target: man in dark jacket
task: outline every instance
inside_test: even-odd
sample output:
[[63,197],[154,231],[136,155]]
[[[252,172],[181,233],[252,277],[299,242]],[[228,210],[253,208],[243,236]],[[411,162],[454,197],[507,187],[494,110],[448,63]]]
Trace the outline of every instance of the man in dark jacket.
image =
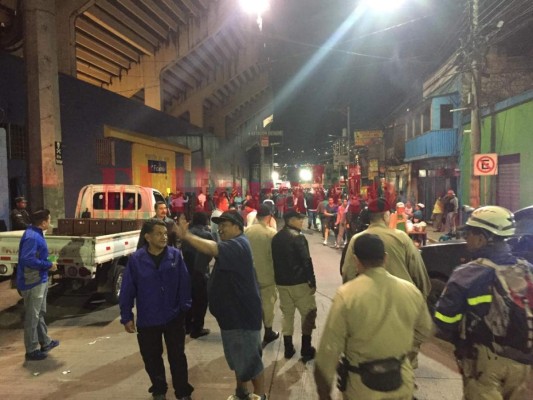
[[20,291],[24,300],[25,317],[24,326],[24,339],[26,351],[26,360],[41,360],[47,357],[47,352],[59,345],[59,341],[51,339],[48,335],[48,330],[44,318],[46,311],[46,306],[48,287],[48,271],[57,271],[57,266],[55,262],[49,260],[48,248],[43,234],[50,228],[51,219],[49,210],[43,209],[32,213],[32,223],[22,236],[19,247],[19,257],[17,271],[17,287]]
[[272,238],[272,254],[274,265],[275,279],[279,294],[281,311],[283,315],[282,330],[284,338],[285,358],[290,359],[295,353],[292,338],[294,327],[294,318],[295,310],[298,309],[301,317],[302,342],[301,355],[303,360],[307,361],[314,358],[315,348],[311,346],[312,332],[315,327],[317,309],[315,299],[316,283],[312,261],[307,241],[302,232],[302,226],[306,216],[290,208],[284,215],[285,227]]
[[16,208],[12,210],[10,214],[11,222],[11,228],[13,231],[18,230],[25,230],[31,223],[30,215],[26,209],[27,202],[23,196],[15,198]]
[[190,400],[193,388],[188,382],[188,369],[186,356],[184,351],[185,341],[185,330],[184,326],[185,314],[191,305],[190,278],[180,250],[167,245],[167,230],[163,221],[149,220],[143,226],[145,245],[130,256],[123,278],[119,300],[121,319],[127,333],[135,333],[134,315],[132,310],[135,304],[137,311],[137,337],[141,354],[152,385],[149,390],[155,400],[163,400],[168,389],[165,374],[165,369],[162,356],[163,352],[162,340],[164,336],[176,398],[183,400]]
[[[190,333],[191,338],[195,339],[209,334],[211,330],[204,328],[204,322],[208,304],[207,281],[209,273],[209,264],[213,257],[207,254],[199,252],[191,245],[186,242],[182,244],[182,250],[184,259],[191,278],[192,292],[192,306],[186,317],[186,332]],[[205,239],[215,241],[215,240],[208,227],[208,216],[203,212],[194,212],[189,230],[192,234]]]

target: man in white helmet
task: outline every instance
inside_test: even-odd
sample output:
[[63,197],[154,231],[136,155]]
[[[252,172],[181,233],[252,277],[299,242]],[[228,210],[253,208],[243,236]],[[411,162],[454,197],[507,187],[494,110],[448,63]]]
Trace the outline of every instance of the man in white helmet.
[[533,286],[531,282],[533,267],[530,263],[511,254],[511,250],[505,239],[515,234],[514,215],[506,208],[495,206],[486,206],[475,209],[465,225],[467,247],[474,260],[454,270],[436,307],[435,321],[440,331],[440,336],[456,345],[455,353],[463,379],[464,399],[521,399],[526,397],[527,380],[533,360],[531,307],[527,304],[533,300]]

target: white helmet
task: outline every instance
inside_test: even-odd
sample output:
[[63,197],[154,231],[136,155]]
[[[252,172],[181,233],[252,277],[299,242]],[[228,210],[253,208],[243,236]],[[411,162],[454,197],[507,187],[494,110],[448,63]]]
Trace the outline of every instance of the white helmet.
[[485,207],[480,207],[474,210],[466,223],[467,226],[485,229],[495,235],[507,237],[515,234],[515,224],[514,215],[512,212],[505,208],[497,206],[483,206]]

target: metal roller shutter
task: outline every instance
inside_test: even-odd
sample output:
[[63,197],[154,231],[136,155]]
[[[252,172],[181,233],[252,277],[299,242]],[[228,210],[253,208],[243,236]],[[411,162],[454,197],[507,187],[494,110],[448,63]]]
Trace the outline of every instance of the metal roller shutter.
[[518,210],[520,207],[520,157],[518,153],[517,155],[502,156],[498,157],[498,173],[497,198],[497,205],[507,208],[512,211]]

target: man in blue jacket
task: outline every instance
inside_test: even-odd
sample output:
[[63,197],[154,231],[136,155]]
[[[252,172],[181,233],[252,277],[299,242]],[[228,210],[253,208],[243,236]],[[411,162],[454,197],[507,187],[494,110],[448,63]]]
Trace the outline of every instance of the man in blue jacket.
[[44,318],[46,311],[46,305],[48,289],[48,271],[57,271],[57,266],[55,262],[48,261],[48,248],[43,234],[51,225],[50,211],[42,208],[31,215],[32,223],[23,234],[19,246],[19,257],[17,271],[17,287],[20,291],[24,300],[25,317],[24,326],[24,339],[26,351],[25,359],[31,361],[36,361],[46,359],[48,351],[59,345],[59,341],[51,339],[48,335],[48,330]]
[[178,399],[189,400],[194,388],[188,383],[188,369],[186,356],[184,351],[185,341],[185,329],[184,325],[185,315],[191,304],[191,291],[189,275],[180,250],[168,245],[167,229],[164,222],[157,220],[148,220],[143,226],[145,245],[130,256],[123,278],[119,300],[121,317],[121,321],[127,333],[135,333],[135,322],[132,310],[135,302],[137,311],[137,337],[141,354],[152,385],[149,390],[155,400],[163,400],[168,389],[165,374],[162,339],[164,336],[175,394]]

